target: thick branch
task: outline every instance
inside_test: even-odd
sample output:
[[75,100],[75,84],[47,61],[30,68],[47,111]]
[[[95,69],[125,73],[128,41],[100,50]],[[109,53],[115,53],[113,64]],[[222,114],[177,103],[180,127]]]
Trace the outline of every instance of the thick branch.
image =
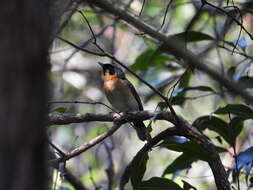
[[137,28],[139,30],[152,37],[158,41],[162,43],[168,53],[181,58],[189,65],[194,68],[196,68],[201,71],[207,74],[222,85],[227,88],[230,92],[240,96],[248,102],[253,103],[253,97],[247,92],[241,89],[238,84],[234,82],[229,80],[218,73],[199,60],[199,58],[190,51],[183,49],[179,42],[167,37],[166,35],[158,31],[152,27],[143,22],[138,18],[134,16],[120,8],[110,3],[106,0],[85,0],[110,13],[118,17]]
[[139,112],[133,112],[125,114],[112,113],[106,114],[95,114],[91,113],[81,114],[49,114],[49,125],[53,125],[53,124],[57,125],[61,125],[75,123],[87,122],[96,121],[111,122],[120,121],[123,125],[123,123],[130,122],[138,120],[147,120],[153,117],[157,120],[166,120],[174,124],[176,123],[173,116],[170,112],[167,111],[159,112],[141,111]]
[[51,164],[54,164],[58,162],[63,162],[72,158],[82,153],[91,148],[113,134],[122,124],[133,121],[151,119],[149,118],[155,117],[155,119],[161,119],[166,120],[172,123],[176,123],[171,113],[166,111],[158,113],[155,112],[155,113],[147,111],[144,111],[140,112],[135,112],[124,114],[111,113],[107,114],[93,114],[89,113],[85,114],[50,114],[49,117],[49,124],[61,124],[78,123],[82,122],[99,121],[109,121],[114,122],[114,125],[106,132],[100,135],[86,143],[76,148],[69,153],[65,154],[61,158],[51,161]]

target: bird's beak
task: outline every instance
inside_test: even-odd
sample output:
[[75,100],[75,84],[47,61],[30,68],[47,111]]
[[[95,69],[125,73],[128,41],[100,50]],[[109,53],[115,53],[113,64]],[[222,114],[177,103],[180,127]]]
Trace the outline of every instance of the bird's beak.
[[104,64],[100,62],[97,62],[103,69],[104,65]]

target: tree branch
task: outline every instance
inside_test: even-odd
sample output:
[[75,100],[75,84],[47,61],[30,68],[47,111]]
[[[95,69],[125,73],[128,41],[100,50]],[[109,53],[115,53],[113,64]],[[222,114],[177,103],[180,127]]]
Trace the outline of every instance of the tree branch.
[[[211,142],[201,133],[197,129],[193,127],[186,121],[182,118],[178,117],[180,125],[178,123],[175,119],[174,115],[167,111],[157,112],[142,111],[140,112],[135,112],[119,114],[115,113],[105,114],[93,114],[89,113],[85,114],[49,114],[49,124],[63,124],[84,122],[97,121],[109,121],[114,122],[114,125],[106,132],[100,135],[88,142],[75,149],[63,157],[52,161],[53,163],[58,162],[62,162],[74,157],[89,149],[97,144],[101,142],[106,138],[113,134],[123,123],[139,120],[146,120],[151,118],[154,120],[165,120],[175,125],[177,130],[177,134],[185,137],[199,144],[209,153],[210,157],[209,164],[213,172],[216,184],[219,190],[230,190],[226,172],[222,164],[219,156],[215,148]],[[150,140],[147,144],[145,150],[146,151],[152,147],[151,145],[161,138],[155,137]]]
[[63,114],[49,114],[49,119],[48,124],[51,125],[61,125],[74,123],[78,123],[95,121],[112,122],[116,122],[120,121],[121,124],[138,120],[147,120],[153,117],[157,120],[166,120],[174,124],[176,124],[174,117],[171,113],[167,111],[159,112],[144,111],[141,111],[137,112],[133,112],[118,114],[119,113],[99,114],[88,113],[84,114],[67,114],[69,113]]
[[86,143],[76,148],[69,153],[68,153],[61,157],[50,161],[50,164],[53,165],[57,163],[66,161],[78,155],[79,155],[89,149],[101,142],[105,139],[113,134],[120,127],[122,123],[118,122],[114,122],[113,126],[106,132],[98,136]]

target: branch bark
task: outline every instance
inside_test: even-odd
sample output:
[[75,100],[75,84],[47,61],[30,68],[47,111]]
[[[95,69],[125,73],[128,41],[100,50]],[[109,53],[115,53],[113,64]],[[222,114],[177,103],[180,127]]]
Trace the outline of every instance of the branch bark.
[[166,120],[174,124],[176,123],[174,116],[170,113],[172,112],[165,111],[161,112],[141,111],[137,111],[139,112],[124,113],[120,113],[120,114],[116,113],[102,114],[95,114],[91,113],[81,114],[49,114],[49,125],[61,125],[75,123],[90,122],[94,121],[109,122],[119,121],[122,123],[121,124],[138,120],[147,120],[153,117],[157,120]]

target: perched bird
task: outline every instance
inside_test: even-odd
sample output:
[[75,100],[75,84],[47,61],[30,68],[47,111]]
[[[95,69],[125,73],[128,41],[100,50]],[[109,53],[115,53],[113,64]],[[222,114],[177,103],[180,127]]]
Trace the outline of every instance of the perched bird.
[[[124,72],[118,67],[114,65],[110,64],[105,64],[98,62],[99,65],[102,66],[103,70],[104,80],[104,88],[105,94],[112,107],[118,111],[123,112],[139,111],[143,110],[143,106],[142,105],[141,100],[134,87],[127,79],[125,76]],[[137,132],[139,139],[143,141],[148,140],[151,138],[148,132],[146,127],[142,121],[134,121],[133,124],[134,127]]]

